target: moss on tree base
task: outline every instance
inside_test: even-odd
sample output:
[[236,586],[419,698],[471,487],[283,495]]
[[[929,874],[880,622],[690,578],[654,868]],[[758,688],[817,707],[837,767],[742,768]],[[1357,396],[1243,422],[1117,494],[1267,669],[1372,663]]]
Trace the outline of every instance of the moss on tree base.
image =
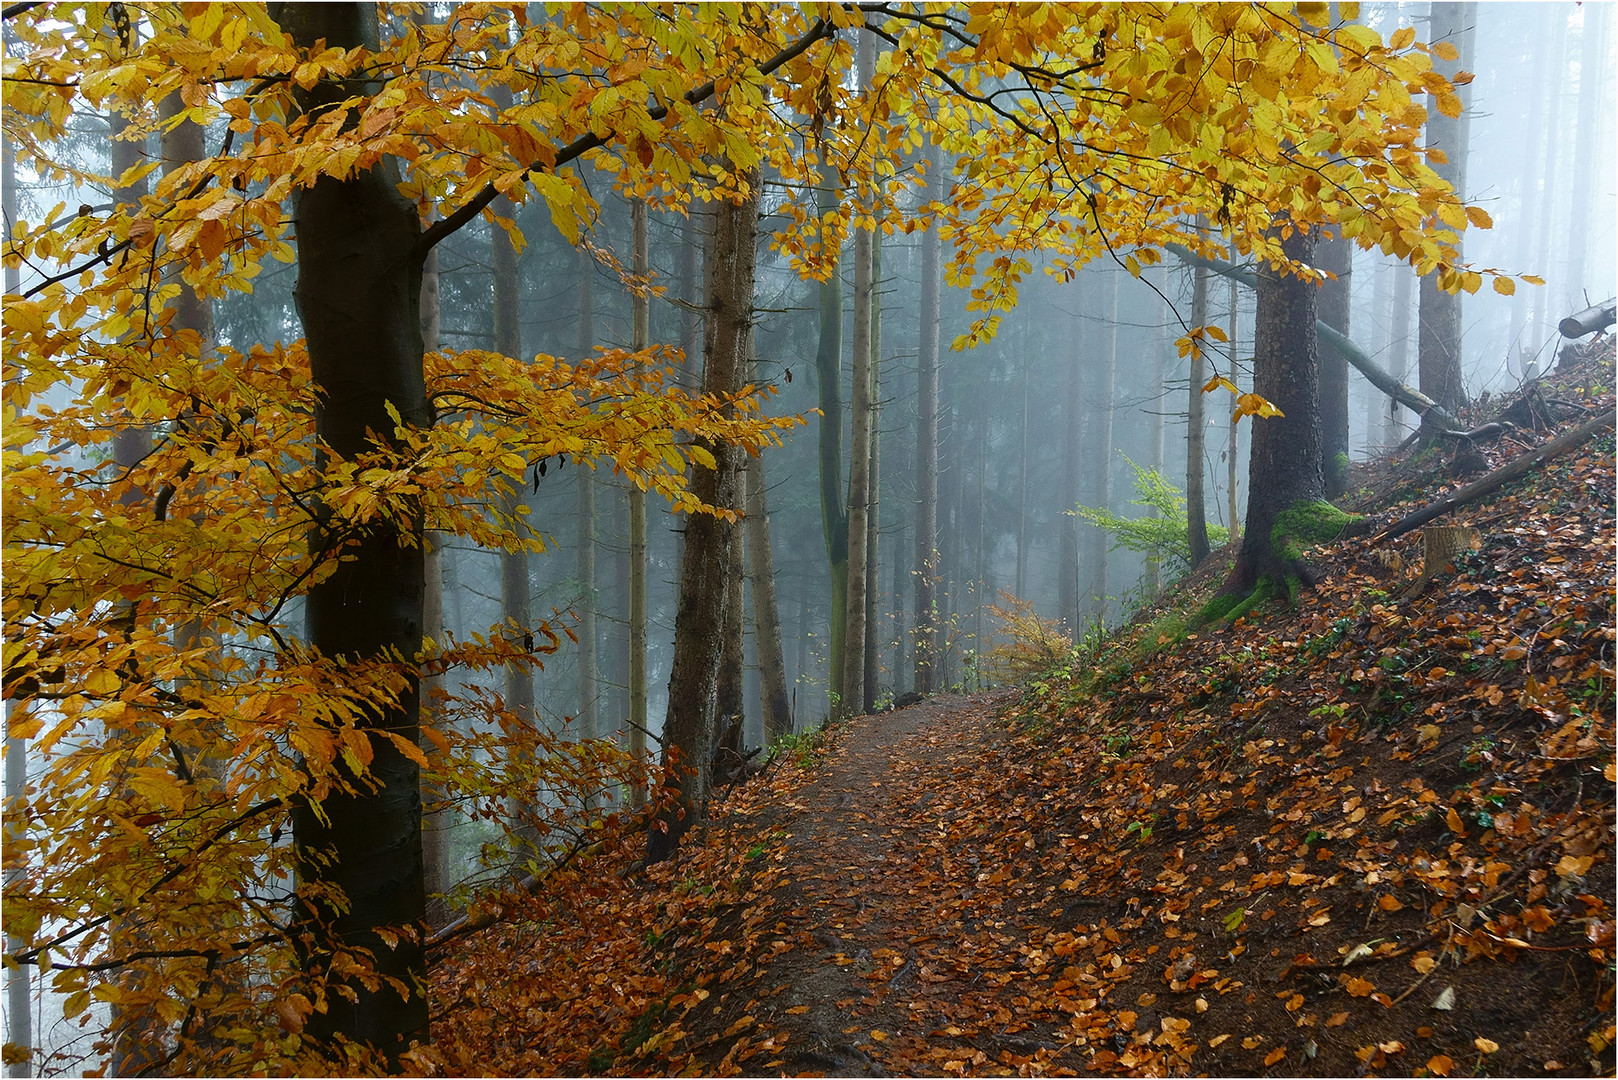
[[[1309,548],[1363,530],[1362,517],[1344,511],[1324,500],[1299,501],[1278,514],[1270,531],[1270,542],[1259,567],[1243,566],[1244,559],[1239,559],[1226,590],[1212,598],[1197,614],[1196,622],[1200,625],[1218,621],[1232,621],[1249,613],[1268,601],[1285,596],[1290,606],[1296,606],[1301,592],[1314,583],[1315,576],[1304,560],[1304,554]],[[1256,571],[1251,584],[1244,587],[1243,574]]]

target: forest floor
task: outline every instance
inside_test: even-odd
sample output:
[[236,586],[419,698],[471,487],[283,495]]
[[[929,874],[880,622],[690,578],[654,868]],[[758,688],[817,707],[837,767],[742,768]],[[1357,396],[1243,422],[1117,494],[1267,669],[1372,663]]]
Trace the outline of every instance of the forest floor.
[[[1588,1075],[1614,1072],[1614,436],[1605,433],[1438,522],[1476,526],[1478,545],[1418,587],[1420,532],[1376,547],[1360,536],[1312,551],[1323,580],[1293,607],[1278,603],[1230,624],[1190,627],[1186,617],[1219,585],[1222,569],[1208,565],[1104,645],[1017,688],[944,696],[833,727],[758,779],[728,791],[674,860],[646,870],[633,840],[558,872],[553,884],[441,960],[434,987],[438,1068],[473,1073],[781,1075]],[[1433,454],[1356,471],[1350,506],[1381,528],[1460,485]],[[1611,351],[1541,388],[1596,415],[1614,410]],[[1482,448],[1473,469],[1497,467],[1555,433],[1518,431]]]

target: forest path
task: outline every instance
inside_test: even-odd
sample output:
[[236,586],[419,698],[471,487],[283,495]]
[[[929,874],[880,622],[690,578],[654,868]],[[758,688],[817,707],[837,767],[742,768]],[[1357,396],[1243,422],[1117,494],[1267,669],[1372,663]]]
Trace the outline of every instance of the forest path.
[[[711,1010],[695,1010],[685,1025],[714,1071],[844,1075],[879,1075],[945,1071],[954,1036],[971,1036],[974,1044],[957,1059],[969,1064],[992,1032],[969,1030],[964,1018],[1012,1017],[1003,1004],[968,1000],[995,993],[962,945],[1003,907],[996,887],[1011,879],[999,856],[977,851],[961,832],[975,833],[986,806],[979,771],[1013,742],[997,718],[1017,691],[997,690],[970,695],[941,695],[904,709],[854,719],[817,764],[815,779],[786,802],[770,833],[769,866],[756,880],[764,889],[750,909],[734,976],[750,975],[745,991],[715,992],[720,1000]],[[1022,1050],[1022,1039],[1002,1040]]]

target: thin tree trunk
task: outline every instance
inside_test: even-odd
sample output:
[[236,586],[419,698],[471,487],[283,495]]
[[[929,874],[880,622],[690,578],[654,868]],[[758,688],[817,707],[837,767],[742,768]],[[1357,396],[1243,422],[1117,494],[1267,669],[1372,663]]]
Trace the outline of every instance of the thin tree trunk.
[[1027,321],[1020,323],[1021,337],[1021,406],[1019,427],[1017,548],[1014,580],[1016,597],[1026,596],[1028,559],[1028,438],[1031,364],[1029,356]]
[[[1081,501],[1081,462],[1084,409],[1080,356],[1071,356],[1067,365],[1064,392],[1062,454],[1060,464],[1060,498],[1058,576],[1058,619],[1077,636],[1083,625],[1079,596],[1080,530],[1079,518],[1071,513]],[[1072,329],[1071,342],[1080,341],[1078,316],[1073,316],[1069,323]],[[1073,291],[1080,296],[1082,286],[1075,284]]]
[[[714,739],[714,699],[729,590],[724,583],[737,526],[713,516],[696,514],[688,521],[681,562],[679,599],[664,737],[661,781],[669,803],[656,819],[648,839],[648,862],[658,862],[672,855],[685,831],[705,812],[711,782]],[[746,372],[746,350],[751,326],[760,177],[755,172],[746,178],[750,194],[740,203],[721,202],[716,213],[710,278],[703,386],[705,393],[724,395],[739,391]],[[716,464],[713,469],[691,466],[690,489],[703,503],[722,508],[736,508],[740,452],[735,446],[704,441]]]
[[[1528,144],[1522,157],[1518,184],[1517,219],[1524,226],[1517,231],[1515,252],[1517,266],[1530,269],[1534,247],[1545,224],[1546,207],[1549,202],[1548,183],[1542,195],[1539,181],[1549,179],[1547,155],[1554,133],[1544,125],[1545,100],[1561,91],[1560,80],[1547,80],[1548,70],[1560,70],[1561,34],[1566,22],[1566,14],[1558,6],[1555,21],[1557,30],[1552,43],[1546,43],[1535,33],[1526,44],[1533,54],[1532,76],[1525,90],[1531,97],[1526,129]],[[1530,305],[1528,290],[1517,289],[1511,299],[1510,348],[1513,356],[1520,358],[1519,376],[1524,373],[1533,337],[1525,336]],[[1548,67],[1553,54],[1557,54],[1558,67]],[[1532,271],[1543,276],[1543,267]]]
[[[1439,288],[1436,273],[1422,277],[1419,288],[1418,370],[1420,390],[1452,414],[1467,404],[1462,366],[1462,301],[1459,293],[1446,293]],[[1425,141],[1443,152],[1448,161],[1434,165],[1434,171],[1455,189],[1456,198],[1466,198],[1466,172],[1469,135],[1468,112],[1471,96],[1469,85],[1455,88],[1463,104],[1459,117],[1446,117],[1435,106],[1429,114]],[[1435,70],[1449,77],[1461,70],[1472,70],[1470,59],[1478,6],[1474,0],[1436,0],[1430,5],[1431,41],[1448,41],[1461,52],[1458,61],[1433,60]],[[1423,417],[1424,439],[1440,425],[1437,418],[1430,413]],[[1459,255],[1462,244],[1458,236],[1455,245]]]
[[[647,665],[647,577],[648,573],[646,495],[637,485],[629,484],[628,491],[630,572],[628,618],[628,690],[628,753],[637,762],[644,761],[647,751],[648,692]],[[632,203],[631,217],[632,239],[632,270],[642,287],[632,298],[632,348],[638,351],[650,346],[650,305],[648,292],[650,268],[647,210],[645,201],[637,198]],[[628,802],[634,810],[644,805],[646,792],[638,782],[630,791]]]
[[[1611,202],[1599,193],[1609,188],[1611,177],[1597,184],[1595,162],[1603,151],[1603,142],[1598,131],[1597,119],[1612,106],[1605,93],[1605,68],[1611,51],[1611,39],[1608,30],[1609,9],[1607,4],[1585,4],[1582,37],[1576,137],[1574,143],[1572,217],[1568,234],[1570,245],[1568,264],[1567,297],[1573,300],[1572,307],[1576,309],[1603,300],[1601,295],[1589,296],[1586,276],[1589,227],[1589,207]],[[1463,55],[1462,63],[1470,59]]]
[[748,456],[746,467],[746,542],[754,621],[754,640],[759,665],[762,720],[766,743],[773,743],[794,730],[782,649],[769,516],[764,459],[760,456]]
[[[1194,570],[1211,552],[1206,523],[1205,474],[1205,424],[1203,387],[1207,378],[1206,360],[1194,352],[1191,364],[1188,403],[1187,462],[1186,494],[1188,518],[1188,540],[1190,563]],[[1193,291],[1191,321],[1193,327],[1205,326],[1208,316],[1208,269],[1199,263],[1193,268]]]
[[[1085,455],[1089,462],[1087,471],[1092,478],[1091,505],[1103,511],[1111,509],[1111,477],[1113,457],[1113,399],[1116,381],[1117,311],[1118,284],[1116,274],[1107,268],[1099,274],[1101,329],[1096,351],[1097,365],[1095,382],[1090,396],[1094,410],[1088,450]],[[1089,571],[1085,609],[1086,622],[1105,626],[1109,596],[1108,555],[1109,537],[1103,529],[1087,524],[1084,529],[1087,542],[1080,558]]]
[[[448,536],[438,531],[427,531],[424,558],[424,617],[423,636],[442,648],[444,641],[444,550]],[[449,887],[448,872],[449,831],[453,819],[451,811],[439,810],[426,813],[423,824],[423,851],[425,888],[429,896],[444,894]],[[436,351],[440,346],[440,303],[439,256],[435,247],[423,262],[420,322],[425,353]],[[435,703],[443,691],[443,675],[433,674],[423,678],[423,717],[430,726],[443,720],[435,712]],[[434,785],[423,792],[424,806],[430,806],[441,799],[442,792]]]
[[[853,368],[850,407],[849,473],[846,518],[848,531],[846,621],[839,715],[862,713],[865,699],[865,658],[867,606],[867,552],[871,483],[870,470],[872,435],[871,412],[872,232],[862,227],[854,233]],[[858,37],[857,68],[860,90],[868,90],[874,65],[874,36],[864,32]]]
[[[1537,242],[1536,255],[1531,265],[1535,272],[1553,281],[1551,286],[1533,290],[1533,316],[1530,322],[1532,341],[1541,342],[1552,333],[1552,320],[1548,313],[1550,296],[1557,283],[1552,271],[1552,238],[1565,235],[1566,221],[1557,213],[1561,192],[1568,186],[1558,182],[1566,162],[1566,140],[1559,137],[1563,89],[1559,80],[1553,79],[1549,95],[1548,113],[1545,123],[1547,138],[1544,163],[1545,181],[1535,228]],[[1551,72],[1566,71],[1569,7],[1551,4],[1548,9],[1558,13],[1551,51]]]
[[[28,743],[26,738],[13,734],[12,725],[13,703],[8,699],[4,704],[6,731],[5,746],[3,824],[6,850],[15,851],[26,816],[18,804],[26,792]],[[7,1041],[28,1050],[32,1050],[31,965],[9,965],[4,972]],[[8,235],[18,216],[13,148],[9,138],[2,138],[0,145],[0,208]],[[20,267],[8,263],[4,269],[4,290],[7,297],[20,293]],[[33,1076],[32,1057],[6,1064],[6,1076],[25,1078]],[[8,892],[26,873],[26,866],[8,863],[3,872],[3,887]],[[4,942],[5,950],[9,955],[20,951],[26,943],[8,932]]]
[[[600,738],[597,703],[596,570],[596,493],[592,469],[576,468],[578,541],[576,552],[576,571],[580,592],[578,607],[578,700],[576,717],[580,742]],[[587,362],[594,354],[595,335],[594,292],[595,262],[588,250],[581,248],[578,254],[579,291],[577,356],[580,362]]]
[[868,500],[865,571],[866,595],[864,634],[863,713],[874,712],[879,689],[878,619],[880,567],[879,550],[880,517],[881,441],[880,407],[881,391],[881,233],[874,233],[872,237],[871,266],[872,285],[869,354],[870,377],[868,390],[870,460],[868,482]]
[[[937,225],[932,225],[924,232],[921,243],[922,258],[917,389],[916,498],[915,550],[913,576],[915,642],[913,688],[917,694],[931,694],[935,688],[939,640],[936,584],[938,569],[937,509],[938,505],[939,326],[942,273]],[[941,199],[941,156],[930,141],[926,149],[927,170],[925,196],[929,203]]]
[[[1401,384],[1408,378],[1410,363],[1412,296],[1414,290],[1415,272],[1401,262],[1389,268],[1394,275],[1393,304],[1390,333],[1389,375]],[[1397,399],[1390,398],[1387,405],[1384,444],[1391,447],[1404,439],[1404,421],[1400,414],[1401,406]]]
[[[834,716],[845,715],[845,648],[847,639],[849,566],[847,503],[843,496],[841,363],[842,349],[842,294],[836,259],[828,252],[829,275],[818,287],[818,342],[816,360],[820,416],[819,427],[819,484],[822,521],[831,585],[831,610],[828,655],[828,691]],[[826,185],[819,191],[819,209],[823,219],[837,209],[838,197],[834,189]]]
[[[1239,544],[1241,533],[1239,508],[1238,471],[1240,425],[1233,416],[1228,425],[1228,439],[1226,455],[1226,480],[1228,543],[1232,545]],[[1231,382],[1240,384],[1238,361],[1240,354],[1238,349],[1239,335],[1239,291],[1236,279],[1228,279],[1228,348],[1231,359]],[[1233,261],[1239,255],[1233,241],[1229,250]]]
[[[432,424],[432,410],[425,391],[419,321],[421,257],[416,207],[400,193],[398,167],[389,159],[344,178],[324,177],[293,195],[293,222],[298,244],[299,276],[294,296],[306,336],[313,381],[320,391],[314,414],[321,459],[350,458],[388,444],[398,423],[420,428]],[[348,793],[333,790],[318,807],[299,805],[293,815],[305,909],[300,921],[311,936],[304,963],[328,980],[327,1011],[311,1016],[306,1032],[319,1039],[341,1034],[395,1057],[415,1038],[427,1038],[426,957],[415,936],[382,937],[378,928],[420,926],[425,913],[419,768],[389,738],[376,735],[366,781]],[[330,575],[311,586],[306,603],[309,642],[321,655],[356,662],[414,655],[422,643],[424,575],[421,520],[378,516],[346,549]],[[378,10],[372,5],[307,5],[285,6],[281,23],[298,47],[378,48]],[[361,726],[413,743],[418,742],[419,686],[409,673],[398,699],[365,715]],[[322,111],[374,86],[324,82],[297,95],[302,112]],[[370,950],[377,983],[330,971],[333,952],[357,948]],[[330,516],[324,514],[310,543],[323,547]],[[347,902],[333,903],[333,889]]]
[[[490,229],[494,351],[520,360],[522,352],[519,289],[516,251],[506,230],[495,225]],[[501,616],[507,633],[520,643],[532,622],[532,611],[529,552],[523,547],[500,553],[501,585]],[[538,722],[532,670],[524,665],[510,662],[504,669],[503,694],[505,705],[527,728],[537,729]],[[514,853],[518,868],[535,854],[537,835],[534,822],[536,809],[528,795],[512,797],[509,807],[517,849]],[[517,519],[522,491],[514,490],[503,496],[502,508],[519,534],[527,531],[527,521]],[[517,210],[504,195],[493,203],[493,211],[498,217],[513,218]],[[530,792],[534,785],[524,782],[520,790]],[[525,756],[518,767],[532,764]]]

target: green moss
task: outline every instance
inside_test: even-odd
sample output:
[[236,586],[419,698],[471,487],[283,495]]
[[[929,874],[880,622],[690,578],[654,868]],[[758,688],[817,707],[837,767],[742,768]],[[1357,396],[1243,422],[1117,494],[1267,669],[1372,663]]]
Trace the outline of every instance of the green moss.
[[[1298,503],[1278,514],[1271,532],[1272,553],[1284,564],[1300,559],[1307,548],[1337,539],[1358,516],[1345,512],[1323,499]],[[1293,586],[1289,582],[1289,592],[1295,592]]]

